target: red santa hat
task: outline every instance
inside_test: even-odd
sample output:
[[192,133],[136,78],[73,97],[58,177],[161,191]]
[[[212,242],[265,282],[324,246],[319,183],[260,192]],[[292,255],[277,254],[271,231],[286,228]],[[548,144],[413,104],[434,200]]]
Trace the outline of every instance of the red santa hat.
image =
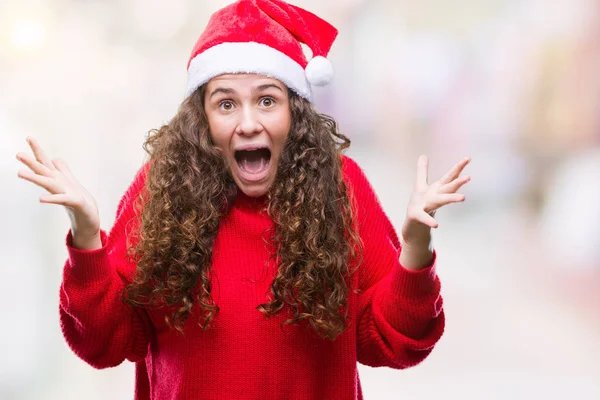
[[[188,77],[186,97],[214,77],[226,73],[257,73],[278,79],[301,96],[312,101],[311,85],[323,86],[330,82],[333,76],[333,67],[326,57],[338,33],[337,29],[317,16],[303,9],[279,0],[240,0],[216,12],[212,15],[205,30],[196,42],[187,65]],[[313,58],[308,62],[303,52],[300,41],[312,50]]]

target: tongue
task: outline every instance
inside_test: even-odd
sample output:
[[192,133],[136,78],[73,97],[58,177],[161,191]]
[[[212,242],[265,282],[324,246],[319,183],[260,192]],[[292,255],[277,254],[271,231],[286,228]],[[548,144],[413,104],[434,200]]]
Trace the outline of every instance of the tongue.
[[262,151],[248,151],[243,153],[239,165],[240,163],[241,168],[250,173],[256,173],[261,172],[265,168],[267,163],[267,159]]

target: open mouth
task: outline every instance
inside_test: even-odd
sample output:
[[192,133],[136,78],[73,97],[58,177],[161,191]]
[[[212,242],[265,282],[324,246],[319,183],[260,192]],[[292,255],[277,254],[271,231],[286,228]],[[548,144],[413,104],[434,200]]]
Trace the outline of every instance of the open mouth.
[[239,150],[235,151],[234,156],[240,170],[246,174],[252,175],[256,178],[261,178],[255,175],[261,175],[267,171],[270,163],[271,155],[271,151],[267,148],[257,148],[259,149]]

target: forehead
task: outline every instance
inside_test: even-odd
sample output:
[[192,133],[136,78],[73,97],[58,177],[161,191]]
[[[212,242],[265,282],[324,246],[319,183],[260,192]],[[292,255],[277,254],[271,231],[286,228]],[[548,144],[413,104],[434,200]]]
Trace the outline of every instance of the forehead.
[[239,88],[241,89],[245,87],[250,88],[267,84],[272,84],[277,86],[284,91],[287,91],[287,87],[279,80],[258,74],[237,73],[235,74],[223,74],[213,78],[207,83],[207,87],[208,91],[218,87]]

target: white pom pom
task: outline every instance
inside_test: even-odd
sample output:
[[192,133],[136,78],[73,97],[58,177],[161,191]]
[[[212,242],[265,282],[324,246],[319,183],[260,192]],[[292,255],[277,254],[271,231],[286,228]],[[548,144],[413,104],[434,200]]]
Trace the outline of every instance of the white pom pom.
[[316,56],[310,60],[305,70],[305,74],[308,80],[312,85],[319,86],[323,86],[328,84],[332,80],[334,73],[333,67],[330,61],[324,57],[320,56]]

